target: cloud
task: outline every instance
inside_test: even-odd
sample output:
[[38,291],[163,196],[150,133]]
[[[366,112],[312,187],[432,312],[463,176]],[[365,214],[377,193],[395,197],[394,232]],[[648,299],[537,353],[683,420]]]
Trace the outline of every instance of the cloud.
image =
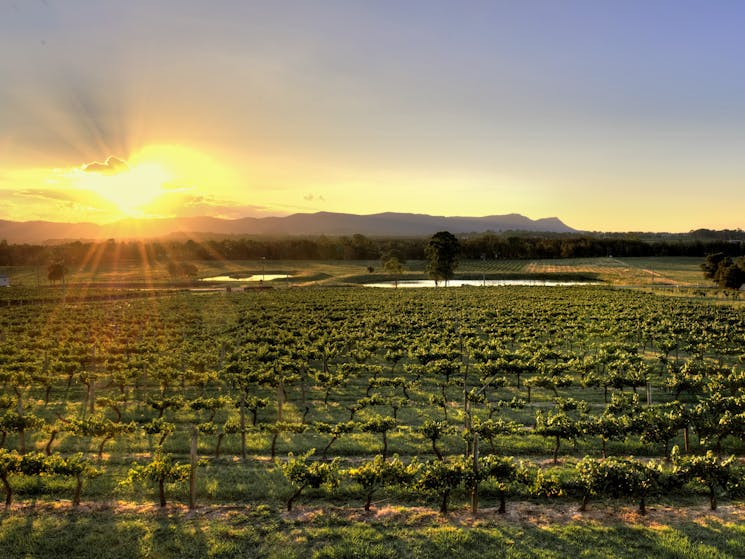
[[114,156],[109,156],[104,163],[95,161],[84,165],[82,169],[86,172],[99,173],[107,175],[114,175],[129,170],[129,167],[125,161]]
[[70,207],[84,208],[93,210],[108,211],[116,211],[118,206],[98,194],[87,190],[73,189],[60,190],[46,189],[23,189],[25,190],[14,191],[13,195],[22,199],[34,199],[44,201],[50,201]]
[[316,195],[312,193],[305,194],[302,198],[306,201],[310,202],[312,201],[325,202],[325,198],[321,195]]
[[175,190],[165,192],[147,204],[140,208],[145,214],[175,217],[200,217],[205,216],[218,217],[226,219],[236,219],[244,217],[262,217],[278,214],[265,206],[242,204],[230,200],[217,198],[211,195],[202,195],[190,194]]
[[57,190],[51,189],[26,189],[20,190],[0,189],[0,197],[3,201],[4,206],[0,215],[0,219],[9,219],[19,221],[24,221],[42,219],[53,221],[110,220],[116,218],[119,213],[117,206],[99,195],[86,190],[76,189]]
[[24,190],[13,192],[16,196],[58,201],[67,202],[75,202],[80,199],[79,192],[69,191],[60,191],[45,189],[26,189]]

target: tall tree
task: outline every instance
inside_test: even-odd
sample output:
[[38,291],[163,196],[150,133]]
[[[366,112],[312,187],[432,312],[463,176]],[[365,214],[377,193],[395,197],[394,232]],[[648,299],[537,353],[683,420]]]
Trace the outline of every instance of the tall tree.
[[705,278],[714,280],[720,264],[728,258],[724,253],[720,252],[707,255],[705,261],[701,266]]
[[445,231],[435,233],[425,248],[425,253],[427,260],[427,272],[436,282],[443,281],[447,284],[447,281],[453,277],[454,271],[458,265],[458,259],[460,252],[460,244],[457,238],[449,232]]
[[385,272],[389,273],[394,275],[394,287],[398,288],[398,276],[403,270],[403,266],[399,259],[395,256],[390,256],[383,261],[383,268]]
[[50,282],[60,281],[64,284],[65,279],[68,269],[65,264],[64,260],[60,259],[61,260],[56,260],[49,264],[47,276]]
[[713,280],[720,288],[738,290],[745,282],[745,260],[742,258],[735,260],[721,252],[707,255],[705,262],[701,266],[705,278]]

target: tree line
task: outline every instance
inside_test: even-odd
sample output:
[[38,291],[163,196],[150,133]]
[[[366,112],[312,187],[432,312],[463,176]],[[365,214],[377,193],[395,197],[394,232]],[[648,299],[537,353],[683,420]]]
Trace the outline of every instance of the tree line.
[[[245,238],[239,237],[199,240],[89,241],[77,241],[53,245],[13,244],[0,240],[0,266],[46,265],[62,254],[67,265],[78,264],[88,260],[103,262],[129,261],[136,262],[199,260],[251,260],[265,258],[273,260],[377,260],[393,253],[400,261],[425,259],[429,238],[383,238],[356,234],[349,236],[286,237],[282,238]],[[458,235],[462,259],[557,259],[561,258],[686,256],[703,257],[709,254],[721,253],[732,258],[745,255],[745,240],[733,234],[726,238],[695,233],[676,235],[593,234],[561,234],[507,232]]]

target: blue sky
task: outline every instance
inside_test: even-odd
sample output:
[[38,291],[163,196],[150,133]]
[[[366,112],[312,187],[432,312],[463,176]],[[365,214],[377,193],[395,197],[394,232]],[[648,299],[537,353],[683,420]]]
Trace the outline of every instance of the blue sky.
[[[534,218],[556,215],[573,227],[592,230],[687,230],[700,227],[741,227],[745,204],[745,56],[745,2],[475,1],[164,1],[0,0],[0,202],[0,219],[67,219],[71,214],[101,221],[116,219],[118,209],[152,216],[201,212],[230,217],[326,210],[361,213],[400,211],[450,215],[521,213]],[[83,165],[112,156],[152,167],[162,154],[169,154],[158,172],[94,181],[79,171]],[[120,191],[127,180],[140,181],[124,201]]]

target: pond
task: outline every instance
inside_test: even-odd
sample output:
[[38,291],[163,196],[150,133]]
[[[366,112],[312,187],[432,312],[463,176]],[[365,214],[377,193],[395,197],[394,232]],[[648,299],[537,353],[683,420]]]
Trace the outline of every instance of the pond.
[[255,274],[257,275],[241,276],[233,276],[223,275],[203,278],[198,281],[207,282],[251,282],[270,281],[278,279],[285,279],[293,276],[287,274]]
[[[581,281],[565,281],[543,280],[519,279],[512,279],[496,280],[492,279],[482,280],[460,280],[456,279],[448,282],[446,287],[477,286],[549,286],[551,287],[572,286],[600,285],[600,282]],[[403,288],[416,288],[435,287],[435,280],[403,280],[398,282],[398,287]],[[394,288],[395,286],[394,282],[381,282],[377,283],[369,283],[363,285],[369,287]],[[440,282],[438,287],[445,287],[444,283]]]

